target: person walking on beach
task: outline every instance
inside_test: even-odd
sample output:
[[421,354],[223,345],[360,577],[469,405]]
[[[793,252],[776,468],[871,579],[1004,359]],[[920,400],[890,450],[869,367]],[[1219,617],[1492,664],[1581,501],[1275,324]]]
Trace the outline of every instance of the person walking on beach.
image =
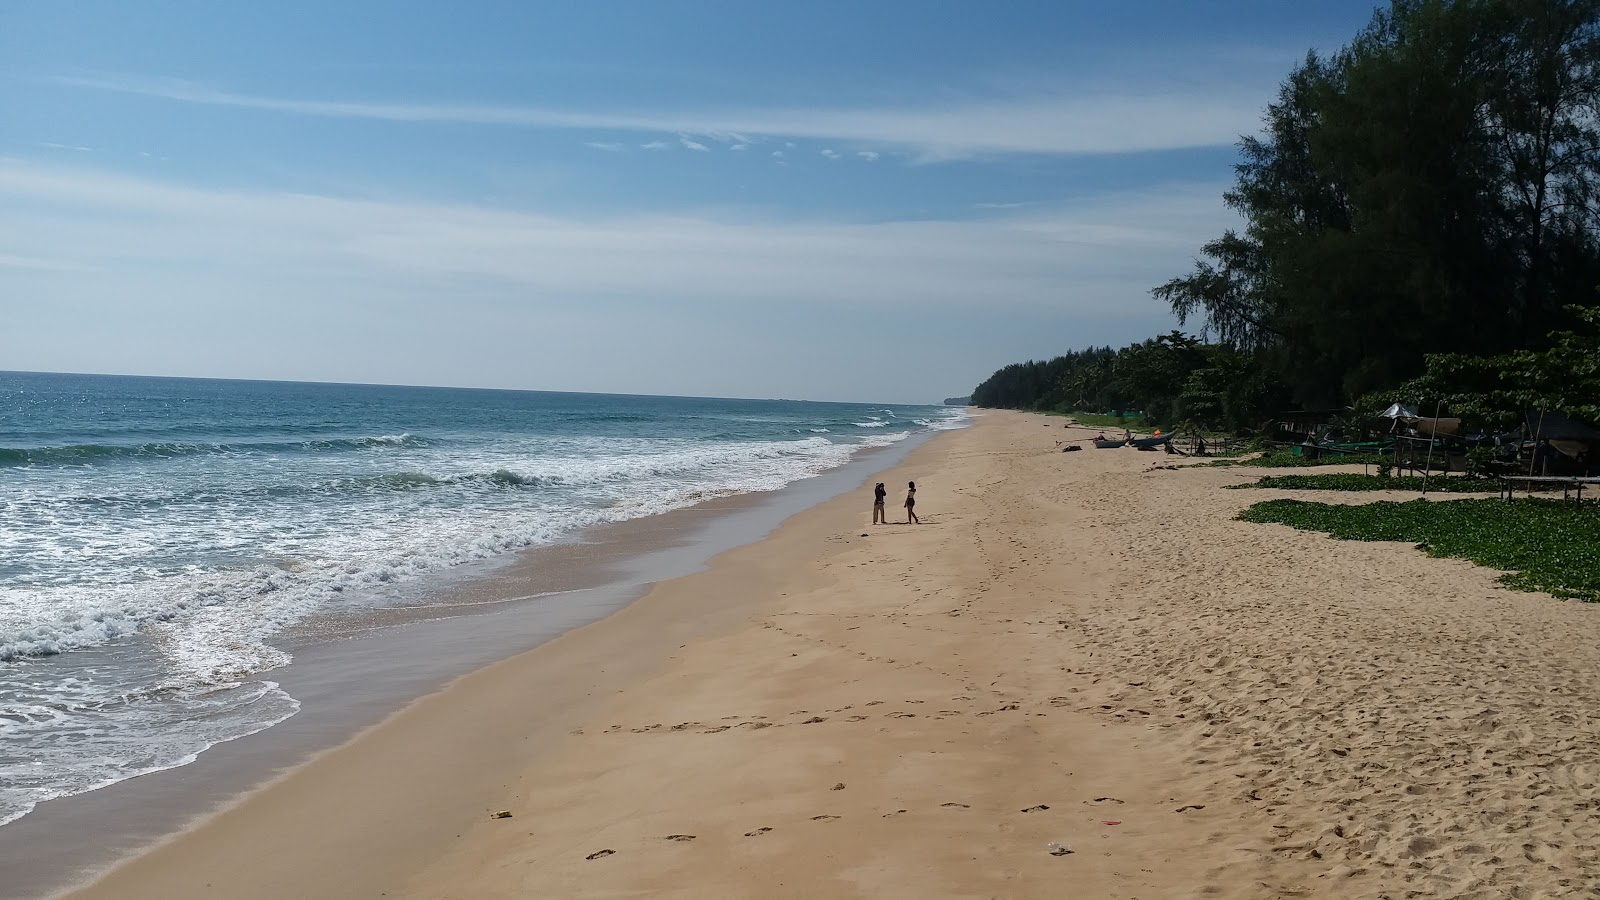
[[914,511],[916,490],[915,482],[908,482],[908,492],[904,505],[908,517],[907,524],[921,524]]
[[885,505],[886,489],[884,483],[880,482],[875,485],[874,493],[873,514],[872,524],[887,524]]

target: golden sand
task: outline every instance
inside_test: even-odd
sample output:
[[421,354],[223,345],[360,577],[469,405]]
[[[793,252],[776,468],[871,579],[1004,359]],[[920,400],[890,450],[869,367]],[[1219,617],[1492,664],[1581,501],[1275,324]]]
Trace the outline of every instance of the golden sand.
[[880,481],[917,481],[921,526],[870,526],[870,487],[798,515],[765,540],[718,558],[708,571],[663,584],[622,613],[458,682],[102,880],[81,897],[565,897],[778,898],[1559,897],[1600,891],[1599,609],[1497,587],[1494,572],[1393,544],[1350,542],[1232,519],[1239,509],[1276,492],[1220,490],[1261,470],[1152,469],[1169,458],[1131,450],[1056,453],[1059,419],[989,412],[972,429],[941,435]]

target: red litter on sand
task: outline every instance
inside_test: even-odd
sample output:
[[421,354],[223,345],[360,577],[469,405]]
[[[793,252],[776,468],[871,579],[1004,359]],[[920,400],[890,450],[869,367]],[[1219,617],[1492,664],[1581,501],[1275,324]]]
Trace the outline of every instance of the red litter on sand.
[[1116,826],[1122,824],[1121,821],[1111,820],[1103,820],[1102,823],[1103,825],[1112,826]]

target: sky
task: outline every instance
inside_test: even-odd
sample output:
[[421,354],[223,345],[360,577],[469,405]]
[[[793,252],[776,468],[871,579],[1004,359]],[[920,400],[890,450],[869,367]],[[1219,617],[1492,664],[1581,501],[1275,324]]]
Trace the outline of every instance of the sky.
[[1188,270],[1201,245],[1239,222],[1223,203],[1240,135],[1254,133],[1281,80],[1310,50],[1335,51],[1371,18],[1370,0],[1169,0],[994,2],[505,2],[374,0],[252,3],[11,0],[0,12],[0,369],[882,402],[927,402],[965,393],[999,366],[1091,345],[1131,343],[1178,326],[1149,289]]

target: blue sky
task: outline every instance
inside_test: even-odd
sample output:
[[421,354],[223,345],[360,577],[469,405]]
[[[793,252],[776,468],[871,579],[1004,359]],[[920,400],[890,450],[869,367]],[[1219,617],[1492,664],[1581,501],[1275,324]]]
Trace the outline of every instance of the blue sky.
[[126,373],[900,402],[964,393],[999,365],[1091,344],[1123,344],[1175,326],[1148,289],[1186,269],[1202,243],[1236,222],[1221,203],[1240,134],[1253,131],[1278,82],[1309,49],[1335,50],[1370,18],[1371,2],[861,2],[349,3],[37,2],[0,6],[0,369]]

